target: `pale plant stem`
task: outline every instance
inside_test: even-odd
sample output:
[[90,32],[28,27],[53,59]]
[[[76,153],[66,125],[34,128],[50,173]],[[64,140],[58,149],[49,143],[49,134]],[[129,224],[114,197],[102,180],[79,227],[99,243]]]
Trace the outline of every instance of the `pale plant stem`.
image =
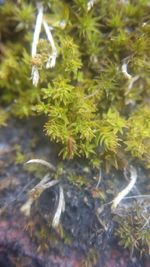
[[46,21],[44,19],[43,24],[48,40],[49,41],[53,51],[54,49],[56,52],[56,49],[54,41],[49,27]]
[[128,63],[125,62],[125,59],[121,67],[121,70],[125,77],[125,78],[129,80],[128,87],[128,89],[126,93],[124,94],[127,95],[129,93],[132,88],[134,83],[139,79],[139,75],[133,76],[132,75],[128,73],[127,66],[128,68]]
[[49,27],[46,21],[43,21],[43,24],[47,38],[51,46],[52,50],[52,54],[48,56],[50,57],[49,58],[46,65],[46,68],[52,68],[54,67],[56,63],[57,51],[54,41],[54,40]]
[[26,203],[22,205],[20,209],[20,210],[26,217],[30,216],[31,207],[34,201],[34,199],[32,198],[27,198],[29,199],[25,202]]
[[125,78],[129,79],[129,80],[133,77],[128,73],[127,68],[128,64],[124,62],[122,65],[121,69],[123,74],[124,74]]
[[125,94],[126,95],[129,93],[132,88],[134,83],[139,79],[139,75],[135,75],[137,76],[132,77],[129,82],[128,89]]
[[89,0],[87,4],[87,10],[90,11],[93,6],[95,2],[95,0]]
[[[36,19],[35,30],[34,30],[32,46],[31,53],[33,59],[36,57],[37,53],[37,48],[39,40],[42,24],[43,24],[47,38],[50,44],[52,49],[52,53],[51,54],[50,53],[46,64],[46,68],[52,68],[54,67],[56,63],[57,51],[53,38],[52,34],[51,33],[50,28],[45,20],[43,20],[43,8],[42,4],[39,4],[38,7],[38,14]],[[36,65],[34,64],[32,67],[31,78],[32,76],[32,82],[34,86],[37,86],[40,78],[39,73],[39,71]]]
[[135,195],[133,196],[126,197],[123,199],[127,199],[140,198],[150,198],[150,195]]
[[[35,29],[33,37],[32,47],[31,52],[32,58],[36,57],[37,51],[37,47],[39,40],[40,33],[41,31],[43,16],[43,7],[44,6],[40,5],[38,7],[38,13],[35,26]],[[39,81],[40,75],[39,77],[39,72],[37,66],[33,65],[32,68],[31,76],[32,78],[32,82],[34,86],[38,86],[37,85]]]
[[102,176],[101,167],[99,171],[98,182],[96,186],[96,190],[98,188],[100,184],[102,179]]
[[130,181],[128,185],[120,192],[119,193],[112,202],[112,206],[111,207],[112,211],[116,209],[120,202],[125,198],[127,194],[131,191],[135,184],[137,179],[137,173],[135,168],[131,166],[130,169]]
[[37,47],[39,40],[40,33],[41,31],[43,16],[43,6],[41,5],[39,5],[38,9],[38,13],[36,21],[34,34],[33,37],[32,48],[31,53],[32,57],[35,57],[37,53]]
[[28,161],[24,164],[29,164],[33,163],[40,164],[49,168],[50,170],[55,172],[56,170],[55,166],[51,164],[51,163],[46,161],[42,159],[32,159]]
[[49,188],[57,184],[59,182],[54,180],[50,181],[49,182],[50,178],[49,174],[46,174],[42,180],[33,188],[28,192],[29,197],[25,203],[25,204],[22,205],[21,209],[20,209],[22,213],[24,213],[25,216],[29,216],[30,215],[31,207],[35,200],[36,201],[38,199],[45,189]]
[[[28,192],[29,197],[28,198],[24,205],[20,209],[22,213],[24,213],[25,216],[30,216],[31,208],[32,204],[37,200],[44,191],[44,190],[53,186],[54,186],[60,182],[56,180],[50,180],[50,176],[48,172],[39,183],[33,188]],[[65,210],[65,201],[63,189],[60,185],[59,188],[59,199],[57,208],[53,218],[52,225],[53,228],[57,228],[60,222],[61,215]],[[47,167],[51,170],[56,172],[56,168],[50,163],[44,160],[40,159],[33,159],[28,161],[27,160],[26,164],[30,164],[33,163],[40,164]]]
[[[135,195],[131,196],[122,198],[125,200],[132,199],[137,198],[135,199],[142,198],[150,198],[150,195]],[[113,199],[112,201],[105,203],[104,206],[105,206],[109,205],[113,203]]]
[[40,78],[38,69],[35,65],[33,66],[32,67],[31,75],[32,79],[32,82],[34,86],[37,86],[39,81],[39,77]]
[[52,227],[55,228],[57,228],[60,222],[60,218],[63,211],[64,213],[65,209],[65,202],[63,189],[60,185],[59,187],[59,200],[56,212],[55,213],[52,223]]

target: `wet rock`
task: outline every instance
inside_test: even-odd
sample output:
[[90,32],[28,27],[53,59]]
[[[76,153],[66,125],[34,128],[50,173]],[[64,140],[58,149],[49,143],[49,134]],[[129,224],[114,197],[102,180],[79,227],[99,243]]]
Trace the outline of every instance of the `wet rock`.
[[[81,261],[73,254],[68,257],[57,254],[52,251],[50,252],[42,252],[38,253],[36,244],[31,239],[25,231],[23,230],[25,226],[25,221],[18,219],[18,222],[13,221],[7,222],[9,221],[0,221],[0,267],[28,267],[52,267],[50,266],[57,267],[79,267]],[[17,265],[18,260],[20,263],[20,265]]]

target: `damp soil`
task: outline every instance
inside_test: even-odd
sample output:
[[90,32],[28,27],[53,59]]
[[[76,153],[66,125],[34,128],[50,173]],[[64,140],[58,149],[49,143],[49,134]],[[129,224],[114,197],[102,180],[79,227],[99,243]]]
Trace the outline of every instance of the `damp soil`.
[[[0,128],[0,212],[1,216],[0,225],[0,267],[48,267],[52,266],[57,267],[140,267],[150,267],[150,259],[149,255],[145,254],[141,256],[137,253],[131,253],[131,251],[120,246],[119,242],[114,234],[117,224],[111,212],[111,206],[105,204],[112,200],[118,189],[123,187],[127,182],[124,178],[121,171],[113,171],[107,174],[101,169],[101,182],[99,170],[90,168],[87,162],[80,160],[62,162],[58,157],[58,147],[50,143],[43,133],[38,127],[39,123],[34,120],[27,121],[21,121],[11,120],[6,127]],[[52,163],[57,169],[57,174],[51,174],[53,179],[58,179],[64,191],[65,203],[65,212],[62,214],[60,224],[56,229],[52,229],[52,220],[56,210],[58,202],[59,187],[57,185],[44,191],[39,198],[32,206],[30,216],[26,217],[21,213],[20,208],[24,204],[28,197],[28,191],[33,188],[48,171],[45,167],[43,169],[39,164],[27,166],[24,164],[28,159],[38,158],[46,160]],[[145,184],[149,175],[142,167],[137,167],[139,178],[139,187],[147,195],[150,188]],[[136,195],[138,189],[134,189]]]

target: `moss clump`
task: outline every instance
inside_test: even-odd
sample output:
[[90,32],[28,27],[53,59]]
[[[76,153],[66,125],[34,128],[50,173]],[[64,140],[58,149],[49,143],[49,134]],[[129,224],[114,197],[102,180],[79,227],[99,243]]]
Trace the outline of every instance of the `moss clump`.
[[128,209],[127,213],[121,216],[121,214],[118,219],[117,217],[118,227],[115,234],[119,238],[121,246],[122,244],[125,248],[129,248],[131,250],[131,254],[136,251],[140,252],[141,255],[145,253],[149,254],[150,252],[150,234],[149,213],[149,203],[143,202],[143,205],[137,203],[137,204]]
[[[65,158],[72,158],[76,156],[84,156],[90,159],[95,166],[101,162],[118,167],[121,154],[124,159],[130,155],[134,158],[139,158],[149,167],[150,122],[148,122],[150,115],[149,101],[150,93],[149,89],[150,83],[150,53],[149,49],[150,43],[149,36],[150,32],[149,15],[150,10],[149,1],[114,1],[109,2],[104,0],[93,1],[93,8],[88,8],[88,0],[78,0],[66,1],[53,0],[43,1],[44,11],[44,18],[53,29],[52,33],[57,50],[56,66],[49,70],[45,68],[47,57],[52,52],[43,30],[39,43],[36,57],[32,59],[30,55],[30,47],[32,42],[36,13],[36,3],[29,4],[25,1],[7,2],[0,9],[1,50],[0,83],[1,97],[0,101],[4,111],[9,105],[9,113],[20,117],[33,115],[44,114],[47,119],[44,129],[49,138],[60,144],[60,154]],[[40,80],[38,87],[34,87],[30,78],[32,65],[36,66],[40,74]]]
[[6,122],[8,118],[8,113],[2,109],[0,109],[0,126],[6,126],[7,125]]

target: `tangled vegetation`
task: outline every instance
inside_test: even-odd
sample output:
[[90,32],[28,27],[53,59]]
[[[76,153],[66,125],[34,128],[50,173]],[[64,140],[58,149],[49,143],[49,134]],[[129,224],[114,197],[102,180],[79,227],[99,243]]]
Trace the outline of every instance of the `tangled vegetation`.
[[[141,160],[149,167],[150,131],[150,114],[149,101],[150,93],[149,89],[150,83],[150,57],[149,44],[150,25],[149,16],[150,8],[149,1],[112,1],[108,4],[106,0],[100,1],[75,0],[69,1],[52,0],[43,2],[44,10],[44,18],[51,28],[57,52],[56,64],[54,68],[49,69],[45,68],[47,57],[52,51],[42,28],[36,56],[31,59],[30,50],[32,42],[37,10],[34,1],[30,4],[26,1],[16,1],[16,5],[12,1],[8,1],[0,7],[0,17],[1,43],[0,47],[1,55],[0,78],[1,98],[0,123],[4,125],[4,118],[8,117],[7,113],[20,117],[36,116],[44,114],[47,119],[44,129],[45,134],[49,136],[50,140],[57,142],[60,146],[60,154],[65,158],[71,159],[75,156],[83,156],[89,159],[96,166],[100,162],[117,167],[130,155]],[[37,68],[40,74],[40,80],[37,87],[32,85],[31,74],[32,63]]]
[[116,231],[116,236],[118,236],[120,240],[120,244],[124,246],[126,248],[130,248],[131,254],[135,251],[139,251],[141,255],[145,253],[150,253],[150,238],[149,217],[148,212],[149,203],[144,202],[142,205],[135,204],[132,208],[128,208],[128,209],[127,213],[123,215],[121,213],[120,216],[116,218],[119,223],[118,222],[118,227]]
[[[40,33],[40,38],[37,43],[36,52],[31,52],[34,40],[36,20],[39,9],[36,1],[18,0],[14,1],[10,0],[3,3],[0,8],[0,58],[1,62],[0,69],[0,125],[5,126],[7,122],[13,116],[21,118],[43,116],[43,125],[39,125],[50,140],[59,144],[59,155],[64,159],[72,159],[76,157],[85,157],[95,166],[100,166],[100,164],[108,170],[113,166],[116,168],[125,167],[134,160],[140,160],[148,169],[150,165],[150,48],[150,16],[150,5],[149,0],[114,0],[110,1],[104,0],[55,0],[41,1],[40,5],[43,6],[43,13],[44,21]],[[132,218],[133,214],[120,224],[117,233],[125,247],[142,249],[146,252],[150,248],[149,225],[149,218],[146,218],[148,222],[143,228],[145,221],[142,211],[139,216]],[[77,183],[84,186],[84,181],[81,176]],[[22,159],[18,153],[18,163]],[[49,39],[53,39],[50,46]]]

